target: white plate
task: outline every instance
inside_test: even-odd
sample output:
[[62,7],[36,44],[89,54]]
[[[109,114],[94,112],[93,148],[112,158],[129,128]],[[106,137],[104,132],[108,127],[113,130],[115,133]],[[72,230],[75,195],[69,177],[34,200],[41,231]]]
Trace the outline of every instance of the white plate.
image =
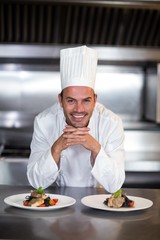
[[127,207],[115,208],[111,208],[107,206],[103,203],[106,199],[107,198],[111,196],[112,195],[106,194],[99,194],[97,195],[93,195],[87,196],[81,199],[81,203],[86,206],[89,207],[102,210],[111,211],[125,212],[129,211],[133,211],[146,209],[152,206],[153,204],[154,203],[150,200],[143,198],[139,197],[129,196],[127,197],[135,202],[135,206],[133,207]]
[[51,194],[47,194],[51,199],[56,198],[58,198],[58,203],[57,201],[56,205],[47,207],[34,207],[24,206],[23,203],[24,199],[25,201],[25,197],[30,195],[30,193],[25,193],[23,194],[13,195],[6,198],[4,200],[5,203],[11,206],[28,210],[46,211],[58,209],[70,206],[74,204],[75,204],[76,200],[74,198],[63,195]]

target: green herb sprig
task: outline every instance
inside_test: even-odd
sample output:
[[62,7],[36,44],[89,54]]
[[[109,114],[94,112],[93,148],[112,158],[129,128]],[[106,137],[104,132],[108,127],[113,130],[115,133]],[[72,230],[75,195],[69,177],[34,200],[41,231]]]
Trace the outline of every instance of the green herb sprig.
[[120,196],[122,193],[122,189],[120,189],[114,193],[114,197],[116,198]]
[[44,191],[42,187],[40,186],[36,191],[37,193],[42,194],[44,193]]

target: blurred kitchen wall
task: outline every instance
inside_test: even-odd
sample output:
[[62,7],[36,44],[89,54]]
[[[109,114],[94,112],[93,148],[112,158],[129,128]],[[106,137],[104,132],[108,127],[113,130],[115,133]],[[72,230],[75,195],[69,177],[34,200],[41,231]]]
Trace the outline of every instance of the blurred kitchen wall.
[[160,172],[160,166],[160,85],[160,33],[159,29],[160,23],[160,4],[156,1],[67,1],[10,0],[1,0],[0,5],[0,141],[1,157],[12,158],[28,157],[30,150],[30,144],[33,128],[33,121],[36,114],[54,103],[60,90],[59,59],[59,53],[61,48],[77,46],[84,44],[97,49],[99,56],[96,86],[99,101],[122,117],[125,130],[126,168],[127,172]]

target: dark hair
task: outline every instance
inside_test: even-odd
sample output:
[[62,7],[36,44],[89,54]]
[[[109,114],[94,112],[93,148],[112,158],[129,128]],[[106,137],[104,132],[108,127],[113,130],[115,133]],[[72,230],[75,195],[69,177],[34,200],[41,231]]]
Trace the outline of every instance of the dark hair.
[[[61,97],[62,99],[63,97],[63,89],[59,94]],[[94,91],[94,96],[96,96],[97,95]]]
[[63,95],[63,89],[59,94],[61,97],[62,99]]

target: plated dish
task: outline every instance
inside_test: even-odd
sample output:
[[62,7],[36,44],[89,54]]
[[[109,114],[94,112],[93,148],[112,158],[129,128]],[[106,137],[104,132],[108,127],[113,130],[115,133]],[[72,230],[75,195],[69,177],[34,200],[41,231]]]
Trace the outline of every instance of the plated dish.
[[77,201],[73,198],[68,196],[55,194],[49,194],[49,195],[52,199],[56,199],[57,197],[58,201],[57,204],[53,206],[45,207],[36,207],[24,206],[23,203],[24,200],[27,195],[30,195],[30,193],[22,193],[24,194],[19,194],[10,196],[5,198],[4,201],[7,205],[23,209],[30,210],[43,211],[47,211],[54,210],[71,206],[75,204],[76,202]]
[[108,211],[123,212],[134,211],[143,210],[149,208],[153,205],[153,202],[151,200],[144,198],[132,196],[127,196],[132,199],[135,203],[134,207],[130,207],[112,208],[105,205],[104,202],[105,199],[110,197],[112,195],[108,194],[99,194],[97,195],[93,195],[87,196],[81,199],[81,203],[86,206],[91,208],[103,210]]

